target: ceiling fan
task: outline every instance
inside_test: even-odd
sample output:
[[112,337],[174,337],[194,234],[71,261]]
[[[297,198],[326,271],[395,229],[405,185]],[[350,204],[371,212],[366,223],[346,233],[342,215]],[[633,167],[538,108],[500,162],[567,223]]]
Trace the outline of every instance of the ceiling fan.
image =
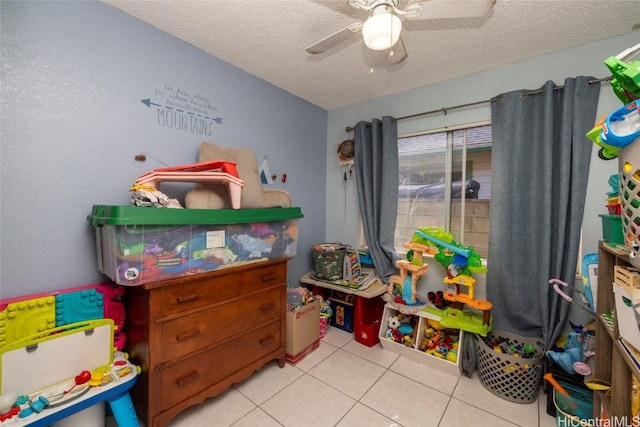
[[349,6],[366,11],[370,16],[363,22],[355,22],[341,29],[305,49],[309,54],[319,54],[361,32],[366,46],[370,49],[380,51],[389,50],[387,62],[391,65],[399,63],[405,60],[407,56],[403,41],[400,36],[403,20],[417,20],[480,17],[487,13],[495,3],[496,0],[409,0],[408,4],[402,9],[398,7],[399,0],[346,0]]

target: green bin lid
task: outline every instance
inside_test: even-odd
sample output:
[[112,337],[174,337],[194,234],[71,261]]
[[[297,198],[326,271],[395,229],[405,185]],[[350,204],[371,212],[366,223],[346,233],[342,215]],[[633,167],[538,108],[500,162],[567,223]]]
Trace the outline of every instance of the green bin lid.
[[106,225],[192,225],[215,224],[238,224],[279,221],[302,218],[303,216],[300,207],[280,208],[238,209],[187,209],[122,206],[94,205],[91,213],[87,218],[88,222],[95,227]]

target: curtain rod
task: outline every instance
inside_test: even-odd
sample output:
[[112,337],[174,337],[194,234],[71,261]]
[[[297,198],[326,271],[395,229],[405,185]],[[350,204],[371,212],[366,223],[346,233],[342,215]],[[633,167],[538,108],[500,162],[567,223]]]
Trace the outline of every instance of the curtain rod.
[[[446,115],[448,111],[479,105],[487,103],[498,102],[502,100],[500,96],[490,99],[468,103],[447,107],[400,117],[393,119],[396,121],[405,120],[427,115],[439,113],[443,113]],[[614,77],[611,76],[607,77],[589,80],[587,84],[592,84],[611,81]],[[540,89],[527,92],[524,92],[521,96],[525,96],[543,93],[545,89]],[[553,90],[562,90],[565,86],[556,86]],[[346,132],[350,132],[355,129],[351,127],[346,127]]]

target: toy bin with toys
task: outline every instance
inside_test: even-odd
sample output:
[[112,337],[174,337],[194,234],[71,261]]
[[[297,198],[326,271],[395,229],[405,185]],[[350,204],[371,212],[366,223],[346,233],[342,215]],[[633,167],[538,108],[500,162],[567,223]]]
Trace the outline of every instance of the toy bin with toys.
[[298,220],[303,217],[299,207],[271,209],[179,209],[121,206],[94,205],[92,211],[87,220],[95,228],[98,270],[120,285],[137,285],[206,272],[229,266],[264,260],[290,257],[296,254],[298,239]]
[[503,399],[516,403],[531,403],[536,401],[544,367],[545,346],[541,341],[535,338],[528,338],[502,331],[493,330],[485,337],[476,334],[476,347],[477,367],[481,382],[486,390]]
[[384,307],[378,338],[383,348],[444,372],[456,376],[460,376],[460,359],[457,355],[462,354],[463,333],[461,330],[444,328],[439,322],[438,317],[424,310],[405,310],[388,302]]

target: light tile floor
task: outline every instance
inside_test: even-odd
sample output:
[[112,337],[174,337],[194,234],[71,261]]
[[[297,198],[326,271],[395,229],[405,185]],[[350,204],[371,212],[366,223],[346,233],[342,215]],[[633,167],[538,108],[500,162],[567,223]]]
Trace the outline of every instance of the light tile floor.
[[170,427],[232,426],[237,427],[333,427],[381,427],[395,426],[444,427],[491,426],[556,427],[556,419],[546,414],[546,395],[542,390],[537,401],[530,404],[511,403],[492,394],[484,388],[476,373],[472,378],[452,376],[383,349],[380,344],[370,348],[356,342],[351,334],[330,326],[319,348],[294,365],[286,364],[282,370],[274,360],[245,381],[234,386],[221,395],[184,411],[171,422]]

